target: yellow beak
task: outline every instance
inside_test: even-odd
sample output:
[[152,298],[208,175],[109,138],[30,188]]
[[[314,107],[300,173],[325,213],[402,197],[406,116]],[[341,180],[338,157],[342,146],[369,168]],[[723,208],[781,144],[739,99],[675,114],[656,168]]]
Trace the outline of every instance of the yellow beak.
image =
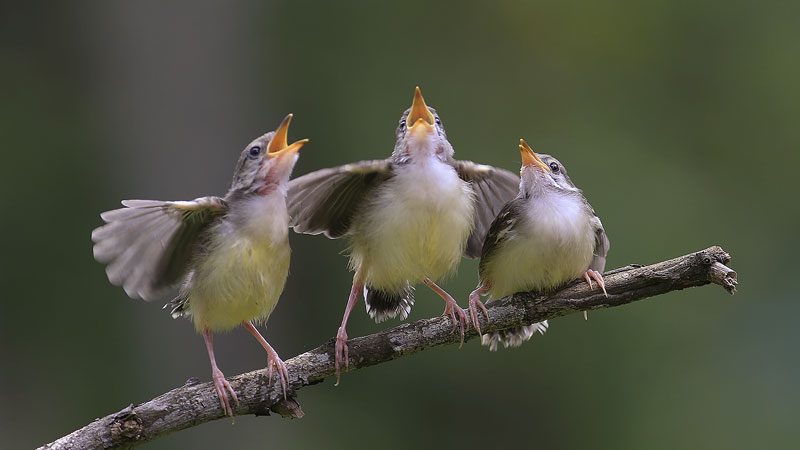
[[419,87],[416,86],[414,98],[409,114],[407,118],[407,122],[409,133],[414,134],[418,132],[418,130],[429,134],[434,132],[434,116],[429,110],[423,98]]
[[531,166],[538,166],[542,170],[547,172],[551,172],[550,167],[544,163],[532,149],[524,140],[525,139],[520,139],[519,149],[520,149],[522,160],[522,167]]
[[297,153],[302,146],[310,140],[306,139],[297,141],[289,145],[287,140],[288,134],[288,130],[293,114],[288,114],[281,123],[267,147],[267,155],[273,157],[280,155],[291,155]]

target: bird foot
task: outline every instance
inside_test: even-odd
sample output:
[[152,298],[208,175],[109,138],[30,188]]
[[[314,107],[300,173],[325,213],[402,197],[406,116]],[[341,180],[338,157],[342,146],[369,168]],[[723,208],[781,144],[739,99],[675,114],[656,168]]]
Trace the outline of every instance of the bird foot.
[[[456,329],[460,329],[460,343],[459,348],[463,347],[464,340],[465,328],[469,322],[467,314],[457,303],[453,298],[448,296],[450,298],[445,298],[446,307],[442,315],[450,315],[453,325],[453,333]],[[456,315],[458,315],[458,319],[456,319]]]
[[[604,280],[602,275],[600,272],[590,269],[588,269],[583,275],[584,280],[585,280],[591,289],[593,289],[593,285],[592,280],[596,281],[598,285],[602,290],[606,298],[609,296],[606,290]],[[587,311],[584,311],[584,319],[588,321],[588,316]]]
[[341,326],[338,330],[336,338],[335,351],[335,371],[337,380],[335,385],[338,386],[340,381],[342,362],[344,362],[344,367],[349,369],[349,352],[347,342],[348,337],[344,326]]
[[596,281],[598,285],[602,290],[605,296],[608,297],[608,294],[606,290],[604,280],[602,275],[600,272],[590,269],[588,269],[583,275],[584,280],[589,284],[590,289],[593,288],[592,280]]
[[477,292],[473,292],[469,298],[469,308],[470,316],[473,325],[478,334],[482,335],[479,322],[478,312],[478,308],[480,308],[488,322],[489,318],[488,310],[480,299]]
[[[445,309],[442,315],[448,315],[451,317],[453,324],[453,331],[454,333],[460,322],[460,343],[459,348],[463,347],[464,339],[465,326],[468,322],[467,314],[458,304],[453,298],[453,297],[440,287],[427,276],[422,280],[426,285],[440,296],[445,302]],[[456,313],[459,317],[459,321],[456,320]]]
[[215,389],[218,395],[222,408],[225,412],[226,415],[233,417],[232,407],[227,393],[230,392],[231,396],[238,406],[239,402],[237,396],[229,382],[226,380],[224,375],[218,368],[214,367],[212,370],[212,377]]
[[289,377],[288,370],[285,364],[274,350],[268,352],[268,379],[270,383],[272,381],[273,369],[275,368],[282,387],[284,400],[287,398],[287,387],[289,383]]

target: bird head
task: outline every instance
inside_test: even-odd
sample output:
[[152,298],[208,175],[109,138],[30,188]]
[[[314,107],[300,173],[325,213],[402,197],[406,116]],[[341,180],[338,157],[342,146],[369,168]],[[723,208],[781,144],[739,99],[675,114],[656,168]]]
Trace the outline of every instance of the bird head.
[[572,192],[580,192],[578,188],[573,184],[562,164],[555,158],[550,155],[535,153],[530,146],[526,143],[524,139],[520,139],[519,149],[522,157],[522,165],[520,170],[521,184],[521,189],[525,191],[526,196],[530,196],[536,192],[543,189],[558,190]]
[[402,163],[425,158],[434,157],[446,162],[452,158],[453,148],[446,138],[446,134],[440,119],[435,109],[427,106],[423,98],[419,87],[416,87],[412,106],[402,114],[396,131],[397,139],[393,155],[395,161]]
[[256,139],[246,146],[241,154],[234,177],[231,190],[243,194],[248,194],[252,193],[264,195],[279,187],[286,185],[292,170],[298,158],[298,151],[309,139],[303,139],[288,145],[288,128],[293,115],[288,113],[276,131],[267,133]]

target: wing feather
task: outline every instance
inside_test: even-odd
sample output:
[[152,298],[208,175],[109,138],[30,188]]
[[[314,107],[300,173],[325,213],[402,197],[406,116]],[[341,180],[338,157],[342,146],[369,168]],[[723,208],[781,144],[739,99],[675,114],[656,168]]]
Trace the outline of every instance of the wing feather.
[[92,231],[94,258],[108,265],[106,270],[110,283],[122,286],[130,297],[154,300],[161,291],[177,283],[186,272],[198,237],[215,219],[227,211],[227,203],[219,197],[204,197],[188,202],[172,202],[145,200],[127,200],[122,202],[123,208],[102,213],[101,218],[108,223]]
[[480,257],[484,239],[492,223],[505,204],[515,198],[519,191],[519,177],[510,171],[486,165],[478,164],[468,161],[455,161],[455,168],[461,178],[472,183],[476,195],[475,214],[475,222],[473,230],[468,240],[465,252],[467,257],[476,258]]
[[598,217],[597,222],[599,226],[596,230],[594,255],[589,267],[591,269],[598,271],[602,273],[605,267],[607,254],[610,248],[610,242]]
[[115,285],[122,286],[126,293],[133,298],[141,297],[147,299],[151,297],[149,287],[145,280],[151,277],[156,267],[150,267],[144,262],[157,260],[164,247],[163,240],[172,238],[179,229],[171,218],[166,215],[162,215],[153,219],[146,230],[135,237],[126,248],[121,248],[122,253],[111,261],[107,266],[106,271],[110,282]]
[[297,233],[312,234],[324,233],[327,237],[335,239],[348,234],[351,230],[352,221],[368,192],[392,176],[390,160],[364,161],[333,168],[322,169],[297,178],[290,181],[287,199],[287,207],[291,220],[290,225]]
[[482,275],[486,265],[493,255],[514,232],[518,224],[517,218],[521,215],[525,206],[521,197],[517,197],[505,204],[491,224],[489,228],[482,246],[480,255],[479,274]]

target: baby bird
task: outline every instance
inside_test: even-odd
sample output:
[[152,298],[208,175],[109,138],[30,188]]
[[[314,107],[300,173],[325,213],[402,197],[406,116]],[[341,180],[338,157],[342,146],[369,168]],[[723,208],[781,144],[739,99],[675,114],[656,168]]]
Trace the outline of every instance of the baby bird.
[[479,256],[483,236],[495,215],[516,193],[519,178],[506,170],[453,159],[453,148],[447,139],[441,120],[435,109],[427,107],[417,86],[412,106],[401,115],[396,132],[396,143],[391,157],[383,160],[365,161],[316,171],[290,181],[288,203],[293,229],[298,233],[316,234],[323,233],[330,238],[349,237],[350,266],[355,272],[352,287],[336,340],[335,365],[338,380],[342,366],[349,365],[346,326],[352,310],[363,290],[367,313],[377,322],[396,317],[406,319],[414,303],[413,286],[421,281],[444,299],[446,304],[444,314],[450,315],[455,330],[460,325],[462,339],[468,316],[452,297],[434,282],[455,272],[464,252],[471,257]]
[[238,403],[237,395],[216,364],[211,333],[229,330],[241,324],[254,336],[267,352],[270,380],[275,367],[285,396],[289,373],[280,358],[253,324],[266,322],[277,303],[288,274],[290,251],[288,240],[288,216],[286,202],[288,180],[298,157],[298,151],[308,140],[300,140],[288,146],[287,135],[292,115],[288,114],[277,130],[255,139],[241,153],[230,189],[224,197],[203,197],[190,201],[125,200],[124,208],[103,212],[100,217],[107,223],[92,232],[94,258],[107,265],[106,271],[110,282],[123,288],[130,297],[154,300],[165,290],[181,282],[179,293],[169,304],[173,317],[190,316],[197,331],[203,334],[211,365],[213,382],[224,412],[233,416],[229,394]]
[[[489,295],[489,302],[522,291],[551,292],[580,276],[591,286],[594,279],[605,294],[605,286],[602,277],[609,245],[602,223],[580,190],[572,182],[562,164],[550,155],[534,153],[524,140],[520,140],[519,148],[522,156],[521,178],[517,197],[505,205],[492,224],[483,245],[479,267],[479,286],[470,294],[469,307],[471,318],[478,332],[478,310],[481,309],[488,319],[488,312],[480,299],[481,295]],[[543,334],[548,328],[547,320],[527,326],[494,332],[482,336],[482,343],[494,352],[500,342],[506,347],[520,345],[538,331]]]

